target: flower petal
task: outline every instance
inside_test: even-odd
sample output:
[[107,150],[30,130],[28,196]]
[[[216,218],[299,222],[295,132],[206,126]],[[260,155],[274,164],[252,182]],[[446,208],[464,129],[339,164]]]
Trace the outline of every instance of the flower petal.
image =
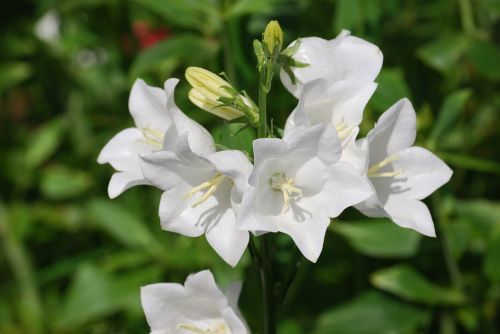
[[212,162],[217,170],[224,175],[229,177],[233,180],[238,191],[242,195],[248,184],[248,177],[252,170],[253,166],[246,155],[242,151],[234,150],[223,150],[225,151],[216,152],[206,157]]
[[101,151],[97,159],[98,163],[103,164],[108,163],[112,165],[115,170],[120,171],[126,171],[135,172],[140,171],[139,158],[139,154],[147,154],[153,151],[155,147],[146,143],[142,132],[136,128],[128,128],[123,130],[110,139]]
[[287,89],[296,97],[300,96],[303,85],[313,80],[320,78],[324,78],[331,82],[341,80],[360,80],[373,81],[378,74],[381,68],[383,59],[383,55],[378,47],[362,39],[350,35],[349,31],[343,31],[334,39],[329,41],[316,37],[312,37],[302,38],[298,41],[294,41],[292,44],[300,42],[298,49],[293,57],[296,61],[307,64],[308,66],[291,68],[294,74],[297,82],[293,85],[288,75],[282,70],[280,73],[280,78]]
[[147,85],[143,80],[137,79],[133,85],[129,99],[129,109],[136,126],[141,129],[154,129],[162,132],[166,130],[172,123],[171,117],[166,108],[167,99],[163,90],[159,88]]
[[[178,137],[184,133],[188,133],[188,140],[190,146],[195,153],[202,155],[206,155],[215,152],[215,145],[212,137],[206,129],[198,123],[186,116],[177,106],[174,99],[174,90],[179,81],[178,79],[173,78],[167,80],[164,85],[167,102],[166,107],[172,118],[175,125],[175,131]],[[174,143],[172,142],[168,142],[165,147],[173,147]]]
[[111,199],[115,198],[128,189],[134,186],[139,185],[151,185],[144,177],[140,171],[137,172],[117,172],[113,174],[110,180],[108,187],[108,195]]
[[409,99],[403,98],[396,103],[381,115],[374,128],[369,132],[367,137],[370,149],[370,164],[372,165],[379,162],[403,149],[407,148],[413,145],[416,135],[416,115]]
[[176,308],[176,302],[188,299],[188,297],[183,286],[175,283],[159,283],[145,286],[141,288],[141,303],[148,323],[152,332],[159,331],[163,331],[166,333],[175,333],[178,319],[182,317],[182,313]]
[[424,235],[432,237],[436,237],[433,221],[430,213],[426,205],[422,202],[417,200],[406,199],[400,201],[396,200],[390,201],[386,204],[385,209],[394,223],[402,227],[409,228],[414,230]]
[[395,170],[402,170],[402,177],[404,180],[401,184],[401,190],[390,196],[392,197],[401,196],[420,200],[428,196],[450,180],[453,172],[444,162],[431,152],[423,148],[414,146],[406,149],[397,153],[398,159],[392,163]]

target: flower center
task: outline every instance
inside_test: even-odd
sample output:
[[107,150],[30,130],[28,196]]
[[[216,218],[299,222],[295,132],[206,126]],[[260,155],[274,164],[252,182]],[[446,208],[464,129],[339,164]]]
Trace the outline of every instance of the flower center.
[[159,131],[147,127],[140,129],[143,135],[143,142],[155,146],[159,148],[161,148],[163,145],[164,134]]
[[194,187],[188,192],[184,195],[183,200],[189,199],[196,193],[200,191],[207,190],[195,203],[190,206],[193,208],[205,202],[210,196],[214,194],[217,188],[226,177],[220,173],[217,173],[213,178]]
[[183,329],[189,331],[193,333],[202,334],[230,334],[230,332],[226,325],[223,323],[219,322],[209,327],[204,329],[192,324],[185,323],[181,323],[176,326],[177,329]]
[[276,191],[280,191],[282,193],[284,202],[282,211],[285,213],[289,210],[289,204],[292,199],[296,200],[302,198],[302,190],[294,186],[294,178],[287,178],[283,172],[277,172],[270,177],[269,183],[272,189]]
[[400,169],[390,172],[377,172],[381,169],[394,161],[398,160],[400,158],[399,157],[395,155],[391,155],[383,160],[369,167],[367,175],[371,178],[376,178],[391,177],[399,175],[404,172],[402,171],[404,170]]

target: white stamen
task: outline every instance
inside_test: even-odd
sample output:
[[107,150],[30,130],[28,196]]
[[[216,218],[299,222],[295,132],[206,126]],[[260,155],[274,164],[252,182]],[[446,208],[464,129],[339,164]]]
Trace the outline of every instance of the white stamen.
[[337,132],[339,139],[342,140],[348,137],[352,134],[354,128],[346,123],[343,117],[341,117],[339,121],[334,123],[334,127]]
[[273,174],[269,181],[270,185],[273,190],[280,191],[282,192],[284,204],[283,205],[282,212],[285,213],[289,210],[289,202],[296,197],[299,199],[302,197],[302,190],[294,186],[294,178],[287,178],[281,171],[277,173]]
[[207,200],[210,196],[214,194],[221,182],[224,180],[225,176],[219,173],[217,173],[213,178],[194,187],[187,193],[184,195],[183,200],[189,199],[196,193],[205,189],[209,189],[201,196],[202,197],[190,206],[194,208]]

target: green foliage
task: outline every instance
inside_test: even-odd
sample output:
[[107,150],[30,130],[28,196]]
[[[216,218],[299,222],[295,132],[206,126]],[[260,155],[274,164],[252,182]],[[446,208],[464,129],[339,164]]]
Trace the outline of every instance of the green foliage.
[[[286,286],[293,276],[288,295],[279,306],[280,333],[498,333],[500,329],[500,219],[499,182],[500,66],[500,6],[497,0],[380,1],[362,0],[227,0],[143,0],[125,1],[107,0],[9,2],[0,13],[0,162],[0,278],[0,333],[139,333],[148,331],[139,300],[140,286],[160,282],[182,282],[189,273],[210,267],[222,286],[235,279],[245,280],[240,306],[252,329],[258,329],[261,318],[259,281],[248,253],[234,270],[221,261],[203,238],[189,238],[162,231],[157,214],[159,191],[139,186],[111,201],[105,197],[112,169],[95,162],[101,147],[118,131],[132,125],[126,104],[132,82],[139,77],[160,88],[168,77],[181,78],[174,98],[181,109],[208,128],[220,147],[250,150],[255,131],[239,123],[226,123],[188,103],[188,86],[183,77],[186,66],[202,66],[216,73],[226,72],[235,86],[257,101],[257,71],[251,41],[259,39],[268,19],[278,19],[284,32],[284,47],[297,37],[318,36],[331,39],[343,28],[378,45],[384,54],[384,67],[377,79],[378,87],[365,112],[364,134],[369,130],[378,116],[400,98],[409,97],[417,112],[419,130],[416,144],[433,150],[455,170],[451,182],[427,201],[437,229],[438,238],[426,238],[381,219],[363,219],[353,210],[348,210],[329,228],[323,253],[316,265],[305,263],[289,252],[291,241],[285,236],[274,236],[277,281]],[[274,127],[280,129],[296,102],[275,79],[267,103]],[[60,18],[54,34],[36,35],[37,23],[49,10]]]

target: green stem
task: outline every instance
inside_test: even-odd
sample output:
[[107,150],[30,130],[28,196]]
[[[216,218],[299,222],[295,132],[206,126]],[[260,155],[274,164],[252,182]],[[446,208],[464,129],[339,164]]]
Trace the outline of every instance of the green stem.
[[[222,32],[222,44],[223,48],[224,68],[226,74],[232,83],[237,87],[238,85],[238,78],[236,77],[236,73],[234,63],[232,47],[231,42],[231,32],[232,26],[230,23],[231,19],[227,17],[223,14],[224,19],[223,23]],[[231,5],[231,1],[226,0],[224,4],[223,13],[225,13]]]
[[260,269],[262,290],[263,304],[264,329],[263,330],[264,334],[276,334],[276,306],[274,298],[273,287],[274,285],[272,267],[272,261],[269,247],[270,235],[266,234],[261,237],[261,265]]
[[440,194],[436,193],[433,197],[434,201],[433,202],[438,211],[438,218],[436,224],[437,230],[438,228],[439,237],[448,273],[449,273],[451,281],[454,287],[459,291],[463,291],[463,285],[462,276],[459,269],[457,262],[452,252],[450,242],[447,234],[444,227],[449,224],[448,216],[443,205]]
[[267,92],[266,88],[267,74],[266,68],[267,67],[263,66],[259,74],[259,95],[258,99],[259,113],[259,120],[258,137],[263,138],[267,137],[267,111],[266,107]]
[[475,29],[473,17],[472,7],[470,1],[471,0],[458,0],[459,8],[461,23],[463,29],[465,33],[471,35],[474,33]]

